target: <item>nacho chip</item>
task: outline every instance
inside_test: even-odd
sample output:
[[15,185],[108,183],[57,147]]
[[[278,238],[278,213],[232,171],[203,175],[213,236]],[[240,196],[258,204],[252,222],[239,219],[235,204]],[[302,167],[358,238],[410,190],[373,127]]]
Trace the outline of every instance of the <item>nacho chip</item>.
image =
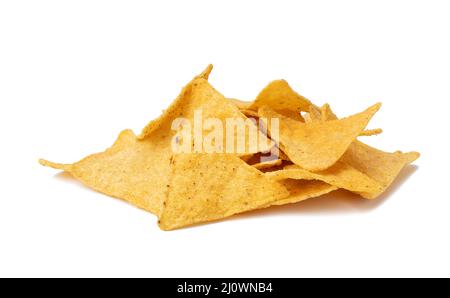
[[359,141],[357,141],[352,144],[344,155],[342,161],[368,176],[382,185],[382,189],[366,194],[365,198],[374,199],[386,191],[400,173],[403,168],[416,160],[420,157],[420,153],[416,152],[403,153],[399,151],[398,152],[390,153],[384,152],[367,145]]
[[[161,213],[163,203],[166,193],[166,188],[171,172],[170,159],[172,155],[172,141],[176,133],[172,128],[173,121],[181,116],[193,122],[195,111],[201,110],[205,119],[209,117],[220,119],[225,122],[227,118],[236,119],[247,119],[238,108],[229,102],[206,81],[212,68],[210,65],[202,74],[198,76],[187,85],[172,105],[167,109],[163,115],[146,126],[141,135],[137,138],[129,131],[122,133],[114,147],[104,153],[96,154],[83,160],[72,167],[68,166],[57,168],[71,172],[77,178],[90,187],[108,195],[126,200],[157,215]],[[247,155],[259,152],[259,146],[253,146],[244,140],[247,144],[247,151],[242,155]],[[264,144],[270,144],[263,150],[270,150],[273,143],[265,140]],[[235,135],[236,139],[246,136]]]
[[[307,121],[305,119],[305,122],[311,122],[323,121],[336,120],[338,119],[334,113],[332,111],[329,105],[330,104],[324,104],[318,111],[316,108],[312,107],[310,108],[310,112],[309,112]],[[371,129],[362,131],[359,135],[360,136],[372,136],[381,134],[383,132],[382,129],[377,128],[379,129]]]
[[285,80],[277,80],[268,84],[260,93],[248,109],[256,111],[261,107],[266,106],[286,117],[304,122],[304,120],[300,113],[303,111],[309,111],[310,107],[314,105],[307,99],[294,91]]
[[228,217],[238,213],[244,212],[264,207],[273,202],[288,197],[289,193],[283,185],[264,176],[264,174],[250,166],[235,156],[219,154],[182,154],[174,156],[172,178],[168,190],[168,194],[164,209],[159,222],[160,227],[164,230],[171,230],[200,223],[213,221]]
[[92,155],[74,164],[58,164],[43,160],[40,161],[42,165],[65,171],[69,173],[86,185],[100,192],[116,198],[122,199],[138,207],[155,214],[159,213],[162,206],[162,195],[159,194],[159,186],[158,180],[163,179],[160,175],[161,173],[154,167],[160,165],[157,160],[164,157],[163,152],[156,150],[158,145],[139,141],[131,130],[127,130],[122,132],[113,146],[109,149],[102,153]]
[[[379,150],[356,140],[349,147],[347,152],[343,155],[342,160],[343,162],[368,176],[382,185],[382,189],[375,192],[366,194],[364,197],[368,199],[372,199],[376,198],[389,188],[404,167],[418,159],[420,157],[420,153],[416,152],[403,153],[399,151],[398,152],[390,153]],[[329,105],[325,108],[328,110],[325,120],[334,120],[338,118],[332,111]]]
[[365,197],[369,196],[374,193],[382,191],[382,186],[376,181],[366,175],[343,162],[337,162],[336,164],[326,170],[318,172],[310,172],[301,168],[296,165],[287,166],[285,169],[279,171],[267,173],[267,176],[277,181],[286,179],[309,180],[319,180],[336,187],[345,189],[355,193],[360,194]]
[[280,121],[280,147],[288,156],[292,162],[309,171],[321,171],[329,168],[337,162],[346,151],[348,147],[364,129],[372,117],[379,109],[382,104],[376,104],[363,112],[344,119],[324,122],[301,123],[283,116],[266,107],[260,108],[258,112],[263,122],[273,118],[278,118]]

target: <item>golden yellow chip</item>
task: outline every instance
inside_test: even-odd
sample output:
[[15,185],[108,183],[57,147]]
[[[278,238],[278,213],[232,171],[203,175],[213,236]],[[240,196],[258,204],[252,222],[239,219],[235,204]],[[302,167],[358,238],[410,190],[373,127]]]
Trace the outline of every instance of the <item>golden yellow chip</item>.
[[301,168],[296,165],[287,166],[283,170],[267,173],[266,175],[278,181],[286,179],[309,180],[317,180],[325,182],[330,185],[360,194],[365,197],[369,196],[374,193],[382,191],[382,186],[376,181],[366,175],[343,162],[337,162],[336,164],[326,170],[318,172],[310,172]]
[[[175,120],[182,117],[193,123],[195,114],[201,111],[204,119],[211,117],[219,120],[225,125],[226,119],[247,119],[236,106],[229,102],[206,81],[212,68],[210,65],[202,74],[198,76],[187,85],[175,101],[163,115],[146,126],[141,135],[137,138],[129,131],[122,133],[114,146],[105,152],[93,155],[72,166],[55,167],[69,172],[84,183],[96,190],[114,197],[126,200],[157,215],[161,213],[162,207],[171,173],[170,159],[173,154],[172,142],[176,133],[172,127]],[[246,145],[245,152],[241,155],[247,155],[259,152],[259,147],[269,151],[272,145],[269,141],[264,140],[258,144],[251,144],[246,140],[242,140]],[[236,130],[235,134],[236,142],[246,134],[238,135]],[[58,165],[53,163],[43,162],[44,165]],[[263,148],[260,144],[267,144],[267,148]],[[226,142],[224,134],[224,145]]]
[[172,177],[168,190],[168,194],[164,209],[159,222],[161,229],[170,230],[199,223],[212,221],[224,218],[243,212],[265,207],[278,200],[288,197],[289,193],[283,185],[268,178],[262,173],[235,156],[230,155],[204,154],[182,154],[174,156],[172,164],[173,168]]
[[313,104],[309,100],[295,92],[285,80],[277,80],[268,84],[260,93],[248,109],[255,111],[264,106],[268,107],[282,115],[290,118],[304,122],[304,118],[300,115],[302,111],[308,111]]
[[280,122],[280,131],[279,136],[280,148],[287,154],[291,161],[304,169],[311,171],[320,171],[331,167],[340,159],[350,145],[364,129],[372,117],[379,109],[381,105],[377,104],[363,112],[347,118],[340,120],[321,122],[302,123],[283,116],[266,107],[260,108],[258,112],[263,122],[271,121],[268,119],[278,118]]
[[[336,120],[338,119],[334,113],[332,111],[329,105],[330,104],[324,104],[318,111],[314,106],[310,107],[310,111],[307,115],[307,122],[327,121],[332,120]],[[371,136],[380,134],[383,132],[382,129],[377,128],[379,129],[371,129],[362,131],[359,135],[360,136]]]
[[102,153],[92,155],[74,164],[58,164],[43,160],[40,161],[42,165],[65,171],[72,174],[74,177],[95,190],[113,197],[122,199],[138,207],[158,215],[161,210],[164,197],[164,188],[160,181],[164,181],[165,167],[165,152],[158,149],[158,144],[139,141],[132,131],[126,130],[120,134],[119,138],[111,148]]
[[381,189],[372,193],[367,194],[365,197],[369,199],[377,198],[380,195],[390,186],[405,166],[413,162],[419,158],[420,154],[417,152],[402,153],[402,152],[387,153],[369,146],[359,141],[357,141],[352,144],[344,155],[342,161],[370,177],[382,185]]
[[[369,199],[374,199],[381,195],[393,182],[405,166],[415,161],[420,157],[420,153],[416,152],[403,153],[399,151],[398,152],[390,153],[379,150],[365,144],[359,141],[354,141],[349,147],[347,151],[342,158],[343,162],[368,176],[382,185],[382,189],[373,193],[369,193],[364,196]],[[338,118],[331,110],[330,106],[327,106],[326,118],[323,120],[334,120]]]

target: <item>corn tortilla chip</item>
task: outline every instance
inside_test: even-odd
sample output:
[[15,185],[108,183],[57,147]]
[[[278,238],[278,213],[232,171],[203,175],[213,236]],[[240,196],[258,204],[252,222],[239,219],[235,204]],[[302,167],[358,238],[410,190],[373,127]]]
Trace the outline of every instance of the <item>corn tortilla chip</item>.
[[318,172],[310,172],[301,168],[296,165],[287,166],[285,169],[279,171],[267,173],[266,175],[277,181],[287,179],[310,180],[317,180],[322,181],[330,185],[345,189],[355,193],[361,194],[361,195],[366,197],[373,193],[382,191],[382,185],[366,175],[343,162],[337,162],[336,164],[326,170]]
[[[327,121],[332,120],[336,120],[338,119],[334,113],[332,111],[329,104],[324,104],[318,111],[315,107],[310,107],[310,111],[307,118],[307,122]],[[382,134],[383,130],[378,128],[376,129],[371,129],[362,131],[359,135],[360,136],[372,136]]]
[[418,159],[421,155],[417,152],[412,152],[406,153],[398,152],[390,153],[379,150],[365,144],[359,141],[357,141],[352,144],[344,155],[342,161],[370,177],[381,184],[382,188],[379,190],[366,194],[365,198],[374,199],[386,191],[404,167]]
[[[389,188],[404,167],[418,159],[420,157],[420,153],[416,152],[403,153],[399,151],[398,152],[390,153],[379,150],[357,140],[349,146],[347,151],[342,158],[343,162],[368,176],[378,182],[382,185],[382,190],[366,194],[364,197],[368,199],[372,199],[376,198]],[[329,105],[325,108],[327,110],[325,121],[339,119],[332,111]]]
[[[172,153],[172,140],[176,132],[172,130],[172,122],[180,116],[193,121],[195,111],[202,110],[204,118],[211,117],[224,120],[228,118],[237,119],[247,119],[238,108],[229,102],[206,81],[212,68],[210,65],[202,74],[198,76],[187,85],[175,101],[163,115],[156,120],[151,122],[143,131],[141,135],[137,138],[129,131],[122,133],[115,145],[105,152],[91,156],[72,166],[68,165],[56,168],[70,172],[77,178],[90,187],[108,195],[126,200],[157,215],[161,212],[171,171],[170,160]],[[246,155],[257,153],[259,148],[248,145]],[[273,147],[273,142],[266,141],[268,148]],[[45,165],[58,165],[52,163],[44,162]]]
[[289,193],[283,185],[268,178],[262,173],[235,156],[219,154],[180,154],[174,156],[172,178],[168,190],[168,194],[159,224],[163,230],[171,230],[200,223],[213,221],[228,217],[238,213],[249,211],[267,206],[272,202],[288,197]]
[[304,122],[304,120],[300,113],[303,111],[308,111],[313,104],[307,99],[294,91],[285,80],[277,80],[268,84],[260,93],[248,109],[256,111],[261,107],[266,106],[279,113],[287,117]]
[[40,161],[42,165],[65,171],[69,173],[86,185],[100,192],[110,196],[122,199],[138,207],[155,214],[159,213],[162,205],[161,198],[156,187],[161,187],[156,181],[161,180],[160,173],[155,167],[155,163],[158,159],[163,157],[163,152],[157,151],[156,149],[158,145],[139,141],[131,130],[127,130],[122,132],[113,146],[104,152],[92,155],[76,163],[70,165],[64,164],[58,164],[42,160]]
[[258,112],[263,121],[274,118],[280,119],[280,147],[288,156],[292,162],[309,171],[321,171],[329,168],[337,162],[346,151],[349,145],[356,140],[357,136],[363,131],[372,117],[380,109],[380,104],[376,104],[363,112],[344,119],[324,122],[301,123],[283,116],[266,107],[260,108]]

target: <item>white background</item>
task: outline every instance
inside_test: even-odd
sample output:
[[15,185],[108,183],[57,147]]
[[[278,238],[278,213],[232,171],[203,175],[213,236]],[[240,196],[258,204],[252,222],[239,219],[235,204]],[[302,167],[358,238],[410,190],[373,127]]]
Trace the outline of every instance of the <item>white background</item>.
[[[1,129],[0,248],[0,276],[95,277],[99,276],[130,277],[351,277],[450,276],[450,240],[449,149],[448,140],[450,89],[450,8],[448,1],[229,1],[0,1],[0,125]],[[385,150],[417,150],[423,154],[414,167],[408,168],[389,192],[379,200],[371,202],[335,194],[298,204],[248,214],[217,223],[171,232],[160,231],[153,215],[90,190],[67,176],[38,165],[37,160],[42,157],[60,162],[71,162],[109,147],[122,129],[130,128],[137,132],[171,103],[183,85],[210,63],[214,63],[215,69],[209,81],[226,96],[250,100],[271,80],[284,78],[299,92],[318,104],[329,103],[342,116],[358,112],[379,101],[385,103],[369,127],[383,127],[385,133],[364,140]]]

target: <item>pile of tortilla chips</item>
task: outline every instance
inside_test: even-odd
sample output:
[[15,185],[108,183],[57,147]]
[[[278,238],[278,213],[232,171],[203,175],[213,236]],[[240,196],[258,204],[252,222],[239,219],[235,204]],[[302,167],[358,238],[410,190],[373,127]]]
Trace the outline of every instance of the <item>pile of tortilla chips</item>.
[[[207,81],[213,66],[209,67],[185,86],[176,100],[159,118],[149,123],[138,137],[130,129],[122,132],[112,147],[103,152],[89,156],[74,164],[59,164],[43,160],[39,161],[42,165],[65,171],[88,186],[100,192],[126,201],[158,216],[160,228],[170,230],[205,222],[217,220],[247,211],[298,202],[323,195],[338,189],[345,189],[367,199],[377,198],[390,186],[403,168],[417,159],[420,154],[415,152],[405,153],[400,152],[388,153],[371,147],[357,140],[358,136],[369,136],[381,133],[380,129],[365,130],[369,122],[380,107],[379,103],[362,112],[340,120],[332,111],[329,105],[318,107],[302,96],[293,91],[286,81],[280,80],[272,82],[264,88],[252,103],[226,98],[214,89]],[[222,153],[173,153],[172,142],[176,133],[172,128],[173,121],[181,117],[191,120],[198,109],[202,111],[204,117],[213,117],[222,121],[230,118],[239,119],[253,118],[262,123],[268,130],[264,137],[269,139],[265,150],[248,145],[246,151],[238,154]],[[276,141],[270,139],[272,129],[268,119],[279,119],[279,135]],[[269,160],[260,159],[273,147],[277,147],[278,156]]]

